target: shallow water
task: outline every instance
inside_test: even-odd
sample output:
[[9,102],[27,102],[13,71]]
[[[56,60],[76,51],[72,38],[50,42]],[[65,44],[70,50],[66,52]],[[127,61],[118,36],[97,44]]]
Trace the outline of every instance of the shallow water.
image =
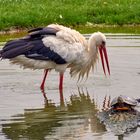
[[[111,99],[121,94],[136,98],[140,98],[140,36],[113,35],[107,34],[107,47],[110,62],[111,72],[111,76],[104,76],[100,61],[97,65],[97,68],[95,69],[94,74],[91,72],[88,80],[77,83],[77,79],[71,79],[68,69],[65,74],[63,97],[59,95],[58,86],[58,73],[52,71],[49,75],[45,87],[48,100],[44,100],[44,98],[39,88],[42,79],[43,71],[41,70],[31,71],[33,70],[22,70],[17,66],[9,64],[9,61],[0,61],[0,140],[7,140],[11,139],[16,140],[18,139],[23,140],[33,139],[34,140],[43,140],[47,139],[52,140],[96,140],[104,140],[113,139],[111,140],[124,139],[114,135],[110,130],[106,129],[104,125],[99,121],[96,115],[97,111],[101,109],[103,105],[104,97],[110,95]],[[138,140],[140,136],[140,129],[139,128],[132,134],[124,138],[130,140]]]

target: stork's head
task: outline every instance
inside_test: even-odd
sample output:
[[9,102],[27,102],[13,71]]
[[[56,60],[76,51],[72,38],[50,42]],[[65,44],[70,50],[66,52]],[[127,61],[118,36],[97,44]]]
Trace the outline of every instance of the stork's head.
[[96,32],[94,33],[93,33],[89,40],[90,41],[90,45],[94,45],[94,48],[95,46],[97,50],[99,50],[100,55],[103,69],[105,76],[106,74],[104,62],[104,58],[105,59],[107,67],[107,69],[110,76],[110,71],[108,59],[106,48],[106,38],[104,34],[100,32]]

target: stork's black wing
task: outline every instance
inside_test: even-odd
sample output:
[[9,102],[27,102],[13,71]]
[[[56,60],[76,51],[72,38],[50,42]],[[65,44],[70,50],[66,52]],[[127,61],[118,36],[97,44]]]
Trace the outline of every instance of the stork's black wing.
[[42,41],[43,37],[50,35],[55,36],[57,32],[57,30],[56,29],[49,27],[45,27],[47,28],[38,28],[31,30],[28,32],[29,34],[23,38],[16,39],[14,40],[8,41],[0,52],[0,57],[3,59],[10,59],[16,57],[20,55],[24,55],[26,57],[31,59],[42,60],[49,60],[53,61],[58,64],[65,64],[66,62],[61,56],[49,48],[50,47],[44,46],[44,45]]

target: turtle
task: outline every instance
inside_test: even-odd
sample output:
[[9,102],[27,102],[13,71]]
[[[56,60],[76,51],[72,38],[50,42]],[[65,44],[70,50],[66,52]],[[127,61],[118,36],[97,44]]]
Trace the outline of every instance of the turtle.
[[109,108],[107,110],[103,110],[100,112],[99,112],[97,116],[102,124],[104,124],[106,129],[112,130],[110,131],[114,133],[113,134],[119,137],[122,136],[127,136],[135,132],[139,126],[140,118],[140,112],[134,107],[137,107],[140,102],[140,99],[137,99],[123,95],[118,95],[120,96],[115,97],[108,106]]
[[133,110],[135,106],[136,107],[139,103],[139,99],[136,99],[128,96],[122,95],[119,96],[114,98],[111,103],[110,105],[111,109],[118,111],[124,111]]

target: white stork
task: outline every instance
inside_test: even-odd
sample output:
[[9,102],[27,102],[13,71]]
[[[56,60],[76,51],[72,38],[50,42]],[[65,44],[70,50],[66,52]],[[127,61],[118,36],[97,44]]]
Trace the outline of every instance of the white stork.
[[44,77],[43,79],[40,87],[43,92],[44,90],[44,85],[45,81],[48,71],[54,69],[60,73],[59,89],[61,93],[63,89],[63,75],[66,69],[66,68],[70,68],[70,74],[72,77],[78,75],[79,79],[84,77],[84,76],[88,77],[89,72],[91,68],[94,69],[94,66],[98,57],[98,50],[99,50],[101,58],[104,73],[106,74],[104,63],[104,57],[106,62],[107,66],[108,73],[110,74],[109,64],[105,45],[106,43],[106,39],[105,35],[100,32],[96,32],[92,34],[88,41],[78,32],[74,30],[64,26],[56,24],[51,24],[44,28],[37,28],[29,31],[27,36],[17,39],[8,41],[5,45],[0,52],[0,58],[5,59],[9,59],[12,63],[21,65],[21,66],[25,68],[38,69],[43,69],[45,70]]

